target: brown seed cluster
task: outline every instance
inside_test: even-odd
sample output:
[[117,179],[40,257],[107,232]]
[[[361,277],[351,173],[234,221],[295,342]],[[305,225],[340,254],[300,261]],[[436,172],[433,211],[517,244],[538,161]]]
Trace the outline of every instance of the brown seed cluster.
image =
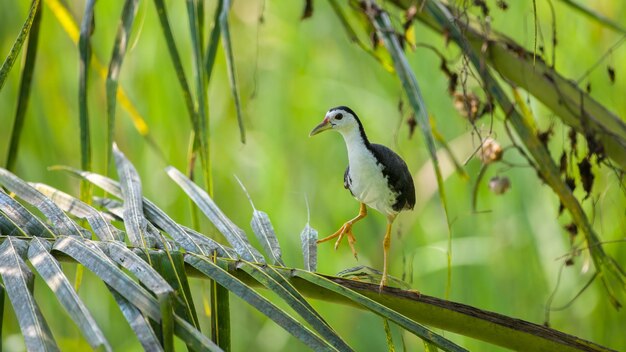
[[494,162],[499,161],[502,157],[503,152],[502,148],[498,142],[492,138],[486,138],[483,142],[481,147],[478,153],[478,157],[482,162],[484,164],[490,164]]

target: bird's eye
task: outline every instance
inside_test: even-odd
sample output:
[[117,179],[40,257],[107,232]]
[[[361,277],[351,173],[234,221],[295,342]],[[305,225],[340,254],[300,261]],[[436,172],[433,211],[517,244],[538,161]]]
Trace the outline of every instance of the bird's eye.
[[343,114],[340,113],[336,115],[335,118],[337,120],[341,120],[343,118]]

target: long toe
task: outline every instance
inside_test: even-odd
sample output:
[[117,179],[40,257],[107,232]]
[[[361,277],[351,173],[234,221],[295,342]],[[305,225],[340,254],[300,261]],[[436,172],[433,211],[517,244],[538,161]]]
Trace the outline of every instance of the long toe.
[[354,256],[357,261],[358,259],[358,255],[356,250],[354,244],[356,241],[356,239],[352,232],[353,231],[351,231],[347,233],[348,241],[349,245]]

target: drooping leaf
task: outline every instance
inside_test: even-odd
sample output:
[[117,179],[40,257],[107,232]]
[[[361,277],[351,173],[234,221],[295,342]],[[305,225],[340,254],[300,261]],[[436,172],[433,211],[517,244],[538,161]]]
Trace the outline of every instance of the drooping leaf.
[[305,226],[300,235],[303,256],[304,258],[304,269],[308,271],[313,271],[314,273],[317,269],[317,249],[318,231],[310,226],[310,211],[307,199],[307,222]]
[[34,276],[23,259],[25,257],[28,246],[27,241],[16,239],[8,236],[0,246],[0,273],[4,286],[5,291],[12,305],[25,341],[26,348],[30,351],[59,351],[48,325],[42,315],[40,310],[35,301],[32,293],[34,282]]
[[4,186],[26,202],[39,209],[50,222],[58,234],[75,236],[80,237],[84,236],[81,229],[53,202],[48,198],[27,183],[5,169],[0,168],[0,181]]
[[124,200],[124,223],[128,237],[133,245],[145,248],[148,247],[153,247],[156,240],[150,237],[146,231],[147,221],[143,213],[143,201],[141,181],[136,169],[118,148],[117,145],[113,144],[113,151],[118,174],[120,181],[122,197]]
[[265,262],[263,257],[249,242],[243,230],[237,226],[223,213],[206,192],[195,184],[179,171],[173,167],[169,167],[165,170],[168,174],[187,194],[198,206],[201,210],[224,236],[242,258],[246,260],[259,262],[261,263]]
[[467,350],[444,338],[403,315],[373,300],[323,277],[306,271],[294,270],[292,274],[311,283],[329,290],[345,297],[351,300],[355,303],[365,306],[369,310],[381,316],[390,320],[424,340],[429,341],[445,351],[467,351]]
[[255,235],[261,244],[266,254],[274,265],[285,266],[282,260],[282,255],[280,245],[268,215],[264,212],[260,211],[256,209],[250,195],[240,179],[235,176],[235,177],[246,195],[250,203],[253,210],[253,216],[251,222],[251,226]]
[[343,351],[352,351],[352,349],[328,324],[289,283],[270,267],[261,267],[245,262],[238,262],[237,267],[247,273],[254,278],[264,286],[274,292],[280,297],[301,316],[325,339],[333,345],[337,349]]
[[7,220],[10,220],[11,224],[6,226],[16,226],[13,230],[18,229],[31,236],[39,236],[51,238],[55,237],[55,236],[51,229],[38,218],[19,203],[1,190],[0,191],[0,211],[5,215]]
[[108,174],[111,157],[110,157],[114,141],[115,118],[119,76],[131,33],[133,22],[137,12],[138,0],[126,0],[122,12],[121,17],[116,36],[109,66],[106,82],[107,112],[107,123],[105,157],[105,174]]
[[254,291],[239,280],[233,277],[226,271],[221,268],[216,264],[205,258],[194,254],[190,254],[185,257],[186,262],[233,293],[241,298],[268,317],[273,320],[291,334],[297,338],[306,345],[316,351],[336,351],[337,349],[317,336],[306,327],[291,317],[268,300]]
[[122,313],[141,344],[145,351],[153,351],[157,352],[164,351],[159,340],[151,326],[149,320],[142,314],[140,310],[131,303],[119,293],[111,287],[107,285],[107,287],[113,296]]
[[124,241],[124,233],[115,227],[110,222],[114,219],[106,214],[95,209],[89,205],[70,195],[47,185],[39,183],[30,183],[34,188],[49,198],[64,211],[87,221],[98,238],[103,241],[109,241],[113,240]]
[[51,246],[49,242],[34,237],[30,242],[28,250],[28,257],[30,262],[53,292],[56,297],[77,326],[82,332],[85,338],[93,349],[101,349],[105,351],[112,351],[111,347],[91,314],[80,298],[63,272],[61,267],[57,260],[49,253]]
[[[206,252],[196,241],[194,237],[190,236],[175,222],[164,212],[146,198],[143,198],[144,211],[147,218],[160,228],[171,236],[179,244],[188,251],[207,255],[211,252]],[[104,176],[89,172],[74,169],[66,167],[55,167],[54,169],[66,171],[85,179],[109,193],[117,197],[121,197],[121,189],[118,182]]]

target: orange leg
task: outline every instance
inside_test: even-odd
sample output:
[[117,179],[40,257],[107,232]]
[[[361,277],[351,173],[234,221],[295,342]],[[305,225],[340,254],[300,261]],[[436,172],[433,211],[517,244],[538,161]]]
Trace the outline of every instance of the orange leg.
[[383,242],[384,257],[383,272],[382,277],[379,288],[379,291],[382,291],[384,286],[386,286],[387,282],[388,270],[388,252],[390,247],[391,239],[391,235],[392,225],[396,215],[389,215],[387,224],[386,231]]
[[331,235],[317,241],[318,244],[328,241],[338,236],[338,238],[335,244],[335,251],[342,240],[344,236],[347,236],[349,245],[355,258],[358,259],[357,253],[354,247],[356,240],[352,232],[352,225],[367,216],[367,209],[365,204],[361,202],[359,213],[356,217],[346,222],[338,231]]

